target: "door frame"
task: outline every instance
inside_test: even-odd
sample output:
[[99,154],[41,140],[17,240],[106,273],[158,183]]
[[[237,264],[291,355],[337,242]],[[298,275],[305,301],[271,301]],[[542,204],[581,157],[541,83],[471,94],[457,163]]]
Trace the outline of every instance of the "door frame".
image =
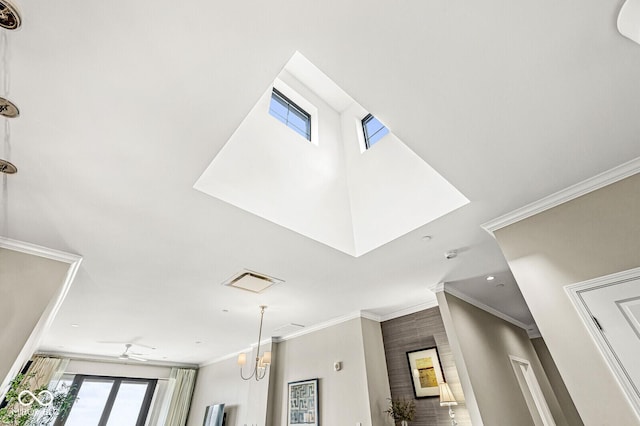
[[583,294],[587,292],[604,288],[636,280],[640,280],[640,267],[584,281],[563,287],[569,298],[579,315],[589,334],[600,351],[609,367],[614,375],[635,412],[640,418],[640,390],[633,382],[624,366],[619,360],[605,335],[604,335],[584,299]]

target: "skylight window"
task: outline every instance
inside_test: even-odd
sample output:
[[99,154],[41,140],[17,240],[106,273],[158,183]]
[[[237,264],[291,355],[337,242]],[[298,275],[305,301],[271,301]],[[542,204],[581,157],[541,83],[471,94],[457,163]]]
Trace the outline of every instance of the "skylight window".
[[362,123],[363,129],[366,148],[368,149],[372,146],[390,131],[378,120],[372,115],[368,114],[367,116],[363,118]]
[[270,106],[269,113],[287,126],[295,131],[311,142],[311,116],[305,111],[276,89],[274,87],[273,89]]

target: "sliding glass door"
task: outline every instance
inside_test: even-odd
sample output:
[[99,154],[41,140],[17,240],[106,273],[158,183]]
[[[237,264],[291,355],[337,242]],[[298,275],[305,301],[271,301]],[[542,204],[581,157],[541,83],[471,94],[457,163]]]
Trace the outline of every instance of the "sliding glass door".
[[156,379],[142,379],[130,378],[76,375],[71,386],[72,390],[76,397],[69,414],[65,420],[57,420],[54,426],[144,426],[157,381]]

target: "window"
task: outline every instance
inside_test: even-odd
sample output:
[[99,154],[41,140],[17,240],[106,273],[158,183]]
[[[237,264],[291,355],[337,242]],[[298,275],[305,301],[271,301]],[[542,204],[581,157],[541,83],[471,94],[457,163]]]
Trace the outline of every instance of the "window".
[[305,111],[276,89],[274,87],[272,94],[269,113],[287,126],[306,138],[307,140],[311,141],[311,116]]
[[157,381],[156,379],[143,379],[131,378],[76,375],[71,384],[72,392],[77,396],[71,407],[68,417],[64,420],[56,420],[55,426],[86,426],[90,425],[103,426],[144,426],[154,392]]
[[389,132],[387,128],[378,120],[370,114],[362,119],[362,123],[366,148],[368,149],[372,146]]

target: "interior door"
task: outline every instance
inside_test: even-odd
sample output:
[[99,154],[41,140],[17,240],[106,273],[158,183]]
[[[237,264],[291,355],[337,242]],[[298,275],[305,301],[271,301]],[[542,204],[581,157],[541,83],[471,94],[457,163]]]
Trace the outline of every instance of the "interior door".
[[567,288],[569,294],[595,340],[638,413],[640,413],[640,348],[640,268],[631,270],[572,285]]

